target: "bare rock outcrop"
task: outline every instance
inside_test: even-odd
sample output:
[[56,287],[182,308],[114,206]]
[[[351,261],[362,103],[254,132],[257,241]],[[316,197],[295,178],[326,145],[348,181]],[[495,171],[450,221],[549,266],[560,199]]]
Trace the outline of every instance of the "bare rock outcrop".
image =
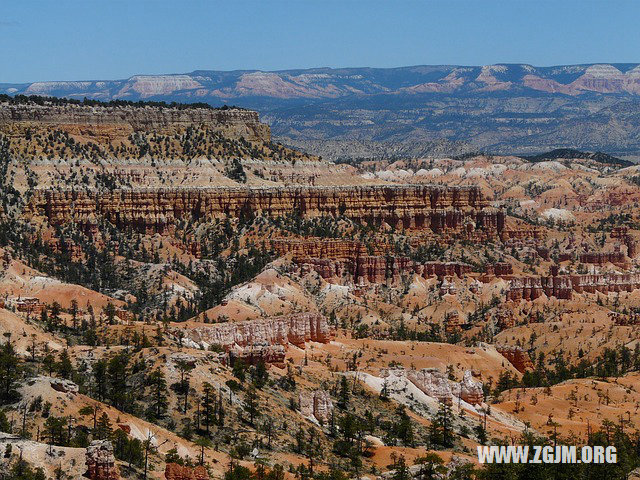
[[86,229],[95,228],[96,219],[105,219],[119,228],[129,228],[150,233],[161,233],[170,228],[179,220],[192,220],[231,217],[236,218],[249,214],[277,217],[295,213],[305,217],[330,216],[342,215],[356,221],[377,225],[385,223],[398,228],[431,230],[435,234],[446,232],[475,232],[494,237],[503,229],[505,217],[502,210],[491,208],[478,187],[454,187],[434,185],[409,185],[375,186],[368,186],[229,188],[157,188],[113,190],[105,192],[44,189],[35,192],[26,209],[28,214],[46,217],[51,224],[58,225],[73,222]]
[[559,299],[570,300],[574,292],[579,293],[590,293],[629,292],[640,289],[640,274],[634,273],[604,273],[600,274],[589,274],[553,275],[545,277],[515,277],[511,279],[506,295],[508,301],[534,300],[544,294],[549,297],[553,296]]
[[309,341],[328,343],[333,335],[326,318],[322,315],[317,313],[298,313],[285,316],[235,322],[201,325],[189,329],[173,328],[175,334],[179,330],[186,338],[206,348],[212,345],[221,346],[228,350],[234,347],[286,345],[290,343],[299,347],[304,348],[305,343]]
[[603,265],[607,263],[611,263],[624,268],[628,265],[628,262],[625,254],[620,251],[616,251],[612,252],[586,252],[579,255],[579,259],[580,263],[588,264]]
[[224,109],[202,108],[179,108],[152,106],[104,105],[79,105],[71,103],[56,105],[45,102],[41,104],[32,103],[26,104],[16,104],[0,102],[0,125],[20,123],[30,125],[53,125],[64,129],[74,128],[80,131],[96,130],[102,127],[118,127],[127,132],[139,131],[170,132],[171,128],[201,125],[223,131],[227,137],[234,138],[243,137],[248,140],[269,142],[271,138],[269,126],[260,122],[258,112],[235,108]]
[[451,386],[445,374],[439,370],[434,368],[429,368],[416,371],[412,370],[407,373],[407,378],[419,389],[428,396],[436,398],[440,402],[450,405],[453,403],[453,394]]
[[229,364],[233,366],[238,359],[248,365],[256,365],[261,362],[270,365],[274,365],[280,368],[285,368],[285,348],[281,345],[252,345],[243,347],[237,346],[230,349],[228,353]]
[[87,471],[84,476],[92,480],[117,480],[120,478],[118,468],[115,463],[115,459],[113,451],[113,446],[111,442],[106,440],[93,440],[86,450],[86,459]]
[[510,362],[521,374],[534,369],[534,366],[528,353],[519,347],[503,346],[496,346],[496,350]]
[[455,397],[459,397],[464,401],[472,405],[480,404],[484,402],[484,394],[482,382],[475,380],[471,370],[465,370],[461,383],[454,383],[452,386],[452,392]]
[[51,381],[51,387],[55,390],[59,392],[75,394],[79,392],[79,386],[72,381],[60,378],[52,378]]
[[299,408],[302,415],[306,417],[313,417],[322,424],[324,424],[330,420],[334,406],[329,393],[324,390],[317,390],[310,393],[300,392],[299,397]]
[[193,467],[181,465],[174,463],[167,463],[165,467],[165,471],[164,475],[166,480],[209,480],[210,478],[205,467],[203,466],[197,466]]

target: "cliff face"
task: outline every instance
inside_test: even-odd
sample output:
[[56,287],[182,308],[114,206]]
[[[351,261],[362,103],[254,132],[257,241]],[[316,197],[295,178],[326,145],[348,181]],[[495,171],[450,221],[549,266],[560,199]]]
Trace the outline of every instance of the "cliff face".
[[271,139],[269,126],[260,122],[258,113],[254,111],[235,109],[220,110],[203,108],[162,108],[150,106],[91,106],[70,104],[58,105],[18,104],[0,103],[0,128],[6,125],[16,123],[42,125],[51,125],[67,130],[85,131],[107,127],[121,127],[125,131],[143,131],[164,132],[176,127],[187,127],[195,125],[202,125],[224,131],[229,138],[238,138],[242,136],[248,140],[269,142]]
[[186,338],[202,346],[218,345],[229,349],[237,346],[242,347],[248,347],[260,345],[286,345],[290,343],[304,349],[305,342],[312,341],[326,343],[330,341],[332,334],[326,319],[323,315],[312,313],[300,313],[285,316],[245,321],[204,325],[189,329],[177,328]]
[[209,480],[209,476],[205,467],[203,466],[197,466],[193,467],[180,465],[175,463],[167,463],[165,469],[164,475],[166,480]]
[[534,369],[534,365],[530,358],[528,353],[519,347],[501,346],[496,346],[497,351],[509,361],[521,374]]
[[588,293],[630,292],[640,288],[640,274],[631,273],[621,274],[608,274],[582,274],[541,277],[516,277],[511,279],[507,294],[507,300],[515,301],[526,300],[534,300],[542,295],[553,296],[559,299],[571,300],[573,293]]
[[271,243],[272,247],[281,255],[291,254],[294,261],[303,273],[314,271],[324,279],[341,278],[348,275],[355,284],[382,283],[387,281],[398,282],[403,274],[412,275],[416,274],[425,278],[436,276],[440,278],[447,276],[457,276],[461,278],[472,271],[471,265],[459,262],[418,262],[406,257],[384,255],[391,250],[390,246],[383,243],[367,245],[360,242],[342,239],[338,240],[309,239],[303,240],[275,239]]
[[113,450],[113,446],[110,441],[104,440],[95,440],[86,448],[86,459],[87,471],[85,476],[92,480],[116,480],[120,479],[118,467],[116,466]]
[[449,187],[417,185],[411,186],[290,187],[256,188],[208,188],[117,190],[103,192],[40,190],[35,193],[26,209],[27,213],[46,217],[51,224],[58,225],[73,221],[90,229],[100,216],[120,228],[133,228],[139,231],[162,233],[178,219],[220,218],[225,216],[240,217],[259,214],[274,217],[295,213],[305,217],[343,215],[354,220],[378,225],[383,222],[399,228],[430,229],[434,232],[480,230],[497,234],[504,227],[504,212],[489,207],[477,187]]
[[344,260],[334,260],[322,258],[312,258],[299,260],[302,272],[314,270],[324,279],[339,278],[349,275],[355,284],[378,284],[390,281],[396,283],[400,280],[403,274],[416,275],[426,278],[435,276],[441,278],[447,276],[457,276],[461,278],[471,272],[471,265],[451,262],[432,262],[420,263],[405,257],[358,256]]

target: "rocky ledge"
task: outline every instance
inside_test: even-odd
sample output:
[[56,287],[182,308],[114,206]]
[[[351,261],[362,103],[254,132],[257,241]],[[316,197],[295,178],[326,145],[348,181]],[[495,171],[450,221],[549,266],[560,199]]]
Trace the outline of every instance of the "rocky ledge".
[[397,228],[414,229],[430,229],[437,234],[447,231],[471,232],[478,231],[499,234],[504,226],[504,211],[490,207],[477,187],[451,187],[431,185],[403,185],[397,186],[297,187],[244,188],[187,188],[111,190],[106,192],[44,189],[35,192],[26,208],[26,214],[44,217],[54,226],[74,222],[89,231],[95,229],[99,219],[104,219],[120,228],[129,228],[148,233],[164,233],[179,220],[194,220],[229,217],[234,218],[245,218],[252,215],[262,215],[274,218],[293,214],[305,217],[330,216],[343,216],[356,221],[378,225],[385,223]]

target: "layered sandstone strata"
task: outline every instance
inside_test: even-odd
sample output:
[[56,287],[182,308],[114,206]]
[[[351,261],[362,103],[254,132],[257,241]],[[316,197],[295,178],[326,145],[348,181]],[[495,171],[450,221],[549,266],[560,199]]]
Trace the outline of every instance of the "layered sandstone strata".
[[611,238],[615,238],[620,240],[627,248],[627,256],[632,259],[636,257],[638,249],[638,242],[635,237],[630,234],[627,227],[614,227],[610,234]]
[[466,370],[463,375],[463,378],[461,382],[452,384],[452,392],[454,396],[472,405],[480,404],[484,402],[484,394],[482,382],[478,381],[473,378],[473,374],[471,370]]
[[435,398],[439,401],[446,404],[451,405],[453,401],[453,393],[449,381],[444,373],[434,368],[418,370],[417,372],[412,370],[407,373],[407,378],[419,389],[428,396]]
[[258,112],[234,108],[224,109],[159,107],[147,105],[140,106],[116,105],[97,105],[93,106],[69,104],[55,105],[46,102],[41,105],[35,103],[25,104],[12,104],[0,102],[0,128],[7,124],[48,125],[76,133],[91,134],[95,135],[102,128],[120,128],[124,133],[136,131],[169,132],[176,127],[183,128],[200,125],[223,131],[227,137],[234,138],[243,137],[248,140],[270,142],[271,138],[269,126],[260,122]]
[[270,365],[274,365],[280,368],[284,368],[285,364],[285,349],[283,345],[251,345],[243,347],[236,346],[228,351],[229,365],[233,366],[239,359],[247,365],[256,365],[261,362]]
[[527,300],[535,300],[543,295],[552,296],[561,299],[570,300],[573,293],[589,293],[630,292],[640,288],[640,274],[634,273],[617,274],[613,273],[605,273],[601,274],[579,274],[542,277],[516,277],[511,279],[506,295],[508,300],[514,301]]
[[475,405],[483,403],[484,399],[483,383],[473,378],[473,373],[469,370],[465,371],[461,382],[450,381],[446,374],[436,368],[427,368],[419,370],[408,370],[400,369],[382,370],[381,375],[385,380],[385,385],[391,377],[391,383],[388,387],[392,389],[402,388],[405,391],[407,386],[397,383],[397,379],[405,379],[410,382],[426,395],[448,405],[452,405],[454,401],[461,400],[470,404]]
[[306,417],[314,417],[319,423],[324,424],[330,420],[334,406],[329,393],[324,390],[317,390],[310,393],[300,392],[299,397],[299,408],[302,415]]
[[587,252],[580,254],[579,259],[580,263],[588,264],[603,265],[607,263],[611,263],[623,267],[627,266],[628,263],[625,254],[619,251],[614,252]]
[[485,274],[487,275],[501,277],[511,275],[513,274],[513,267],[511,263],[505,262],[496,262],[498,263],[490,264],[485,266]]
[[303,262],[308,259],[320,259],[345,260],[368,255],[383,255],[387,250],[383,245],[379,244],[366,245],[359,241],[343,239],[327,239],[314,237],[307,239],[288,239],[282,238],[271,240],[271,247],[281,255],[291,254],[293,259],[298,262]]
[[310,258],[299,261],[302,272],[315,271],[324,279],[337,278],[348,276],[353,279],[354,283],[361,285],[383,283],[389,281],[397,283],[404,275],[417,275],[424,278],[454,276],[462,277],[472,271],[471,265],[458,262],[433,262],[419,263],[405,257],[360,256],[345,260],[335,260],[320,258]]
[[113,451],[113,446],[111,442],[106,440],[93,440],[86,450],[86,461],[87,471],[85,476],[92,480],[117,480],[120,478],[118,468],[115,463],[115,459]]
[[209,480],[210,478],[205,467],[203,466],[197,466],[193,467],[171,463],[167,463],[165,469],[164,475],[166,480]]
[[276,239],[271,242],[272,248],[282,255],[291,254],[294,262],[299,265],[302,272],[316,271],[323,279],[338,278],[348,276],[357,284],[382,283],[389,280],[396,282],[404,275],[418,275],[426,278],[435,276],[441,278],[448,276],[454,276],[462,277],[472,271],[471,265],[459,262],[417,262],[406,257],[383,255],[389,249],[385,244],[366,245],[362,242],[339,239],[310,239],[304,240]]
[[175,328],[173,333],[182,333],[183,337],[206,348],[213,345],[221,346],[229,350],[236,347],[286,345],[290,343],[299,347],[304,348],[306,342],[312,341],[326,343],[330,341],[332,333],[325,316],[317,313],[299,313],[285,316],[243,321],[201,325],[191,328]]
[[383,222],[398,228],[429,229],[435,233],[450,231],[472,232],[478,230],[494,235],[498,234],[504,226],[504,212],[488,206],[477,187],[453,187],[424,185],[402,186],[386,186],[292,187],[244,188],[188,188],[111,190],[107,192],[60,190],[39,190],[32,196],[25,213],[46,217],[54,225],[74,222],[88,230],[94,229],[98,219],[105,219],[119,228],[131,228],[138,231],[162,233],[177,221],[222,218],[245,218],[254,214],[276,217],[294,214],[306,217],[342,215],[355,221],[378,225]]
[[510,362],[521,374],[534,369],[534,365],[530,358],[528,353],[519,347],[501,346],[496,346],[496,350]]

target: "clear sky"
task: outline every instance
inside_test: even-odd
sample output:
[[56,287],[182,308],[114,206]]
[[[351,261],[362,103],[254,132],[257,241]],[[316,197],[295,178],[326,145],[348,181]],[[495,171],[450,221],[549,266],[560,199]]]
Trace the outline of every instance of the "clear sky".
[[1,0],[0,5],[0,82],[22,82],[48,80],[117,79],[137,74],[183,73],[199,69],[221,70],[248,69],[276,70],[289,68],[362,66],[385,67],[424,64],[455,64],[528,63],[538,66],[597,62],[640,63],[640,0],[313,0],[208,1],[184,0]]

